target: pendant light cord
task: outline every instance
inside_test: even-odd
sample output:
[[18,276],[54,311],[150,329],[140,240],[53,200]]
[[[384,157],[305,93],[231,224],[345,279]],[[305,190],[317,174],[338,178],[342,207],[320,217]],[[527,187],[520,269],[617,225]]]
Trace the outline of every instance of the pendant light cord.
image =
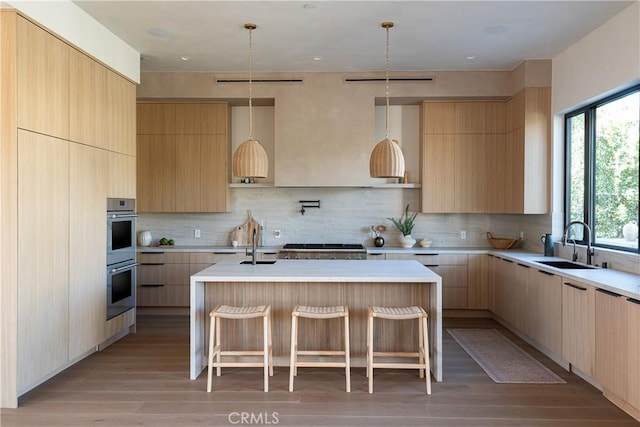
[[256,24],[245,24],[245,28],[249,29],[249,140],[253,140],[253,132],[252,109],[252,64],[253,60],[252,39],[252,30],[256,28]]
[[386,57],[385,70],[386,89],[385,93],[386,101],[386,114],[385,139],[389,139],[389,124],[390,120],[389,103],[389,59],[390,55],[389,40],[389,30],[394,24],[390,22],[385,22],[381,25],[386,29]]

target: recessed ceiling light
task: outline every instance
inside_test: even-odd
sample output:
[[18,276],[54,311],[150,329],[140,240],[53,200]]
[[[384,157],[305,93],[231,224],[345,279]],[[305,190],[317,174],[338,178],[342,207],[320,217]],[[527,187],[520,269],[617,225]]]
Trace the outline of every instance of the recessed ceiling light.
[[163,28],[152,28],[148,30],[148,34],[158,37],[169,37],[171,34],[171,32]]
[[307,3],[303,5],[303,8],[306,9],[312,9],[316,7],[314,4],[310,3]]
[[501,25],[498,25],[494,26],[490,26],[483,28],[483,32],[487,34],[503,34],[509,31],[509,28],[505,26]]
[[188,61],[192,59],[191,57],[187,56],[182,56],[181,55],[180,60],[184,61]]
[[468,60],[472,60],[476,59],[476,56],[474,55],[467,55],[465,58]]
[[315,61],[320,61],[322,60],[322,56],[314,56],[313,59]]

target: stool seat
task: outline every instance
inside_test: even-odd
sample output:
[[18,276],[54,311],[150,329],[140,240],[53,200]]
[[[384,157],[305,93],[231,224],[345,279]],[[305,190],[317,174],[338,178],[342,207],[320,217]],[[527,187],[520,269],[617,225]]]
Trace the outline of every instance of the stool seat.
[[250,307],[240,307],[224,305],[220,305],[210,312],[210,317],[216,316],[221,318],[236,319],[242,319],[253,318],[267,315],[267,306],[263,305]]
[[389,319],[396,319],[400,320],[405,319],[412,319],[422,317],[427,317],[427,314],[423,308],[418,306],[402,307],[388,307],[370,306],[370,315],[374,317]]
[[[351,391],[350,380],[350,360],[349,337],[349,311],[347,305],[327,306],[318,306],[296,305],[292,312],[291,343],[289,392],[293,391],[294,378],[297,374],[297,367],[345,367],[346,389],[347,393]],[[298,318],[323,319],[344,318],[344,350],[298,350]],[[343,361],[306,360],[302,361],[298,361],[298,355],[305,356],[320,356],[331,357],[340,356],[345,357]]]
[[301,305],[297,305],[292,312],[292,316],[296,316],[310,318],[317,318],[322,319],[331,318],[344,317],[348,316],[348,309],[344,305],[323,307]]
[[[219,305],[209,313],[210,321],[207,392],[211,392],[212,386],[212,376],[213,368],[216,367],[216,375],[221,376],[221,367],[263,367],[264,375],[264,391],[268,393],[268,377],[273,375],[271,317],[270,315],[271,309],[270,305],[263,305],[247,307],[239,306]],[[235,351],[222,350],[221,345],[221,321],[215,319],[222,319],[237,320],[257,318],[263,317],[263,350],[233,350]],[[249,362],[233,361],[222,361],[222,356],[262,356],[262,361]]]
[[[427,394],[431,394],[430,368],[427,323],[428,315],[424,309],[418,306],[398,307],[391,307],[369,306],[368,310],[367,333],[367,375],[369,383],[369,393],[373,393],[373,368],[407,369],[418,369],[420,378],[426,377],[426,384]],[[374,350],[374,318],[389,320],[397,320],[418,319],[418,350],[413,352],[382,352]],[[374,359],[376,357],[399,358],[410,358],[417,359],[417,363],[405,362],[381,362]]]

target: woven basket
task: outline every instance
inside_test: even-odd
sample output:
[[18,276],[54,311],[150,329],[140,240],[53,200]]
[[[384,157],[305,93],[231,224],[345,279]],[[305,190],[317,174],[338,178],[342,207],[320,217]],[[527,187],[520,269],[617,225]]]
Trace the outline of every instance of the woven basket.
[[491,232],[487,232],[487,238],[491,246],[496,249],[509,249],[515,245],[518,241],[518,239],[495,238]]

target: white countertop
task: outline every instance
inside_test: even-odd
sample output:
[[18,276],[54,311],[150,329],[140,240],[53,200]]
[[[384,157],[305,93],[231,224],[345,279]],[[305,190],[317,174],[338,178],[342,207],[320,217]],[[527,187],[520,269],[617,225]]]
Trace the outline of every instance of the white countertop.
[[592,269],[561,269],[541,264],[535,261],[567,261],[566,259],[558,257],[548,257],[538,254],[533,254],[529,252],[507,251],[492,250],[490,253],[501,258],[507,259],[545,271],[550,272],[569,279],[577,280],[589,285],[623,295],[636,299],[640,299],[640,276],[635,274],[627,273],[609,269],[596,268]]
[[284,260],[279,260],[274,264],[262,264],[254,265],[228,261],[215,264],[192,276],[192,282],[295,282],[388,282],[441,283],[441,277],[417,261],[413,260],[392,261],[370,260]]

